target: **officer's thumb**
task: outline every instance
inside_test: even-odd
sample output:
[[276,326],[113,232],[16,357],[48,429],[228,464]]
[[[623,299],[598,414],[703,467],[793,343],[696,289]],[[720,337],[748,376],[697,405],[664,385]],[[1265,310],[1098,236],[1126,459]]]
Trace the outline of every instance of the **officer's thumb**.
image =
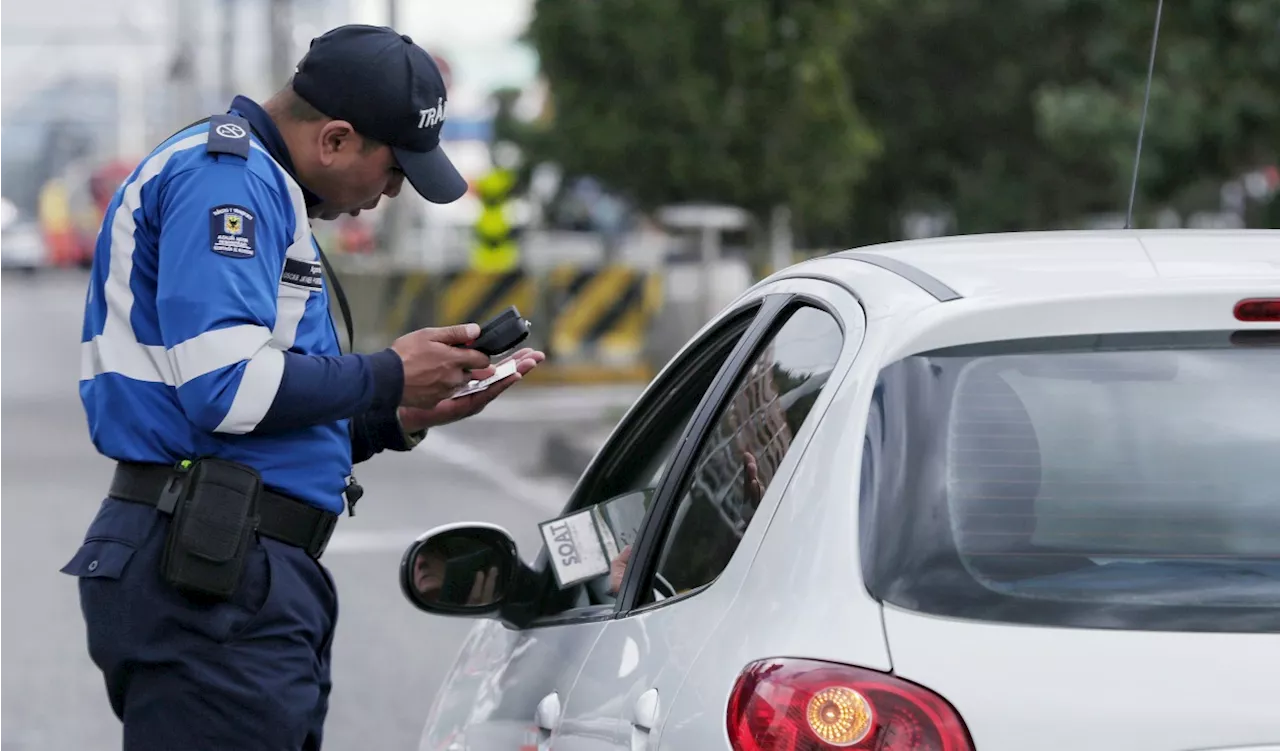
[[423,330],[432,340],[451,345],[468,343],[479,337],[480,331],[480,325],[473,323],[469,323],[443,327]]

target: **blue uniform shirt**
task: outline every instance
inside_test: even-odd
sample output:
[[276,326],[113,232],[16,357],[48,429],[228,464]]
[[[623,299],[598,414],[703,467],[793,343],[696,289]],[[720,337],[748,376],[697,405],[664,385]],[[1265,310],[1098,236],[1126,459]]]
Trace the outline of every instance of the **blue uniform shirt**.
[[255,467],[269,488],[338,513],[352,465],[384,449],[405,450],[409,445],[394,414],[403,388],[402,363],[394,352],[342,355],[330,311],[326,282],[306,210],[316,199],[297,183],[283,139],[260,106],[238,96],[229,115],[183,129],[152,150],[118,189],[108,207],[96,245],[84,316],[80,393],[92,441],[99,452],[115,460],[172,464],[182,459],[213,456]]

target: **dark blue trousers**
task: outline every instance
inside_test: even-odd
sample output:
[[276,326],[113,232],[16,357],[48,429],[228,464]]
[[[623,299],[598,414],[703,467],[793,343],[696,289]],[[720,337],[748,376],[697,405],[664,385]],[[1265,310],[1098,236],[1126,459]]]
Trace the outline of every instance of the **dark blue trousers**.
[[170,518],[147,506],[108,498],[103,502],[78,551],[62,571],[79,579],[80,602],[86,625],[89,655],[103,674],[111,707],[123,723],[123,749],[289,751],[320,749],[330,690],[330,653],[337,613],[337,598],[333,581],[326,569],[300,549],[264,537],[253,543],[238,592],[228,601],[202,601],[175,590],[163,580],[160,563]]

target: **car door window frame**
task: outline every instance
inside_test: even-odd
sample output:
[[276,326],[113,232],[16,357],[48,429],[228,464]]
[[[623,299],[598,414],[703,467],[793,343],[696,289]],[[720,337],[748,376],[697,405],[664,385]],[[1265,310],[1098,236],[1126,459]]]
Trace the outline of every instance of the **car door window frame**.
[[[707,391],[698,400],[678,440],[674,456],[678,458],[689,440],[690,430],[706,411],[709,401],[720,404],[726,375],[740,373],[744,358],[754,353],[762,322],[772,321],[781,301],[776,296],[766,295],[746,301],[705,332],[679,355],[679,360],[660,374],[639,402],[628,411],[577,483],[561,515],[582,509],[616,496],[604,496],[608,478],[661,423],[663,413],[673,403],[686,396],[679,390],[707,366],[717,366]],[[620,589],[614,603],[584,606],[531,618],[522,630],[611,619],[617,616],[625,589]],[[557,587],[549,565],[547,548],[543,545],[533,567],[539,582],[535,603],[542,603],[556,594]],[[711,344],[727,337],[736,337],[727,357],[717,365],[706,353]],[[674,458],[665,469],[656,488],[662,488],[677,464]],[[647,527],[657,507],[657,496],[640,529]]]
[[764,304],[750,327],[742,336],[730,360],[717,376],[713,386],[686,428],[680,447],[656,489],[652,505],[636,540],[628,567],[618,593],[614,617],[624,617],[683,602],[703,591],[719,578],[719,574],[708,583],[679,597],[653,602],[643,601],[644,588],[653,578],[661,551],[682,496],[692,478],[692,468],[710,433],[733,397],[751,365],[787,322],[796,309],[813,307],[832,316],[840,330],[841,346],[837,359],[849,345],[849,326],[834,305],[811,294],[800,292],[774,292],[766,295]]
[[[621,469],[638,444],[643,444],[661,430],[664,416],[673,404],[685,397],[679,392],[707,368],[716,367],[716,372],[711,379],[710,393],[732,359],[743,338],[749,334],[761,312],[761,305],[757,303],[738,310],[701,338],[695,346],[686,350],[686,357],[650,390],[650,399],[627,414],[617,430],[612,431],[573,493],[564,513],[580,510],[616,497],[620,492],[608,492],[608,478]],[[710,343],[735,336],[739,339],[730,349],[729,357],[717,365],[708,352]],[[693,422],[706,399],[706,394],[694,404],[689,422]],[[683,433],[678,440],[684,441]]]

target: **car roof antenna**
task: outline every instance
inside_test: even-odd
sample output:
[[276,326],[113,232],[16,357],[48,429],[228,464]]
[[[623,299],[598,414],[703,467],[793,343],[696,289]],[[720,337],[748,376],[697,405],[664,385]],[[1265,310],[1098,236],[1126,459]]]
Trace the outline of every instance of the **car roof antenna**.
[[1147,76],[1146,87],[1135,156],[1132,180],[1125,225],[1126,230],[1132,228],[1132,218],[1138,178],[1140,161],[1152,80],[1160,25],[1162,13],[1163,0],[1158,0]]

